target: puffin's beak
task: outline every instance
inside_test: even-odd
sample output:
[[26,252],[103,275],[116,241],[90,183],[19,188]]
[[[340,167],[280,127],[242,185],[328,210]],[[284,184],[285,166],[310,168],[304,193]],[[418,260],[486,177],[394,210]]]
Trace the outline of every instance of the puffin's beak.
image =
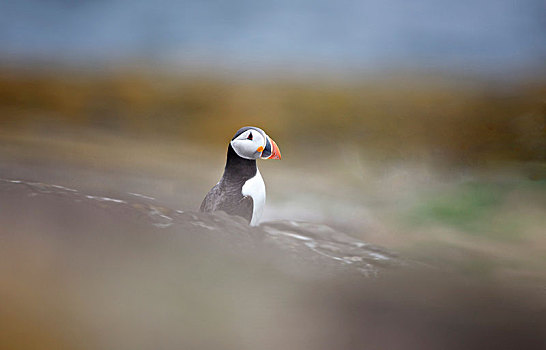
[[265,149],[263,150],[261,159],[281,159],[281,154],[279,149],[277,145],[272,139],[267,136]]
[[281,154],[279,149],[276,143],[271,139],[270,139],[272,150],[271,156],[270,156],[266,159],[281,159]]

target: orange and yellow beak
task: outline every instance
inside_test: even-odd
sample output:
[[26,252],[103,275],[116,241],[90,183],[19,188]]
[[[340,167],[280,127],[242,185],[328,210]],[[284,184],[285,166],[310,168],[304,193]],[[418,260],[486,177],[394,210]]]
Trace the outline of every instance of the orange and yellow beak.
[[276,143],[271,139],[270,138],[271,146],[271,150],[272,148],[271,155],[266,159],[281,159],[281,154],[279,149]]
[[266,138],[266,143],[265,148],[261,149],[262,154],[261,158],[264,159],[281,159],[281,154],[279,149],[277,145],[271,138],[267,137]]

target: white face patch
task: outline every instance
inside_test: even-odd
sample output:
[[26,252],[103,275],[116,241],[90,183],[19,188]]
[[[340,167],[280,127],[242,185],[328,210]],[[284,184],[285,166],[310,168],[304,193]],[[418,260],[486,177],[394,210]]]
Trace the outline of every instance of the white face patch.
[[256,159],[260,158],[262,150],[264,149],[266,142],[265,136],[259,130],[253,129],[249,129],[244,132],[235,139],[231,141],[231,144],[236,153],[241,157],[247,159]]

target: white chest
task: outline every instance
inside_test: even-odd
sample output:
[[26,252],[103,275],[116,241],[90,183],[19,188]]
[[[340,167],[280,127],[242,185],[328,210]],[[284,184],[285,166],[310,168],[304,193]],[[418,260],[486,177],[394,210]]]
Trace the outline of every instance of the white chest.
[[257,226],[260,219],[262,215],[265,205],[266,196],[265,185],[262,177],[258,169],[256,175],[252,178],[246,181],[242,188],[242,194],[245,196],[251,196],[253,200],[253,211],[252,218],[250,224],[252,226]]

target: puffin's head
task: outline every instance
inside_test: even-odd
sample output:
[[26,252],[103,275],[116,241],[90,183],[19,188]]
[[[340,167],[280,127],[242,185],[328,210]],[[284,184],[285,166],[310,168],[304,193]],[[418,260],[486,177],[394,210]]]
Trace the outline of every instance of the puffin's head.
[[238,130],[230,143],[235,152],[241,157],[247,159],[256,159],[260,158],[265,159],[281,159],[281,155],[278,147],[274,141],[262,130],[260,128],[247,126],[249,127],[244,127]]

